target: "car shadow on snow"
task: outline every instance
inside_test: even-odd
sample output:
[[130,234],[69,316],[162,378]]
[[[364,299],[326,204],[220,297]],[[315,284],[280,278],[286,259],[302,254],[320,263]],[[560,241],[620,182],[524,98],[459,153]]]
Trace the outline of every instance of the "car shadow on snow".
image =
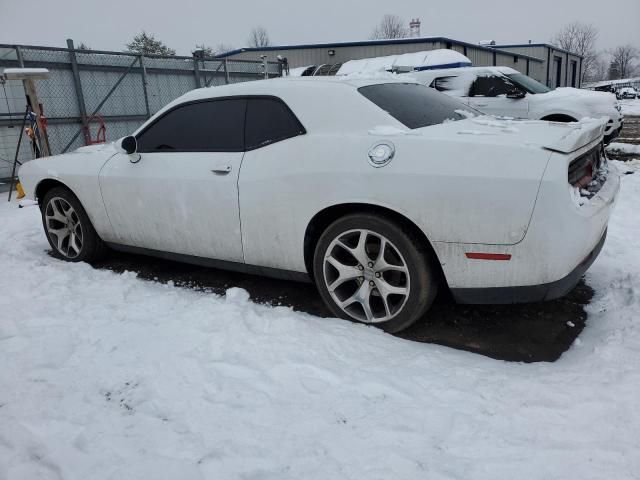
[[[555,361],[567,350],[582,330],[587,316],[584,307],[592,298],[593,290],[582,281],[565,298],[543,303],[512,305],[456,305],[447,293],[441,293],[432,308],[424,318],[396,336],[411,341],[438,344],[483,355],[500,360],[523,362]],[[156,258],[117,252],[111,252],[106,258],[93,264],[95,268],[106,269],[118,272],[130,271],[136,272],[139,278],[165,283],[171,281],[177,286],[216,293],[224,295],[227,288],[238,287],[247,290],[254,302],[271,305],[290,306],[295,310],[322,317],[331,316],[313,285],[289,281],[277,280],[246,274],[190,265]]]

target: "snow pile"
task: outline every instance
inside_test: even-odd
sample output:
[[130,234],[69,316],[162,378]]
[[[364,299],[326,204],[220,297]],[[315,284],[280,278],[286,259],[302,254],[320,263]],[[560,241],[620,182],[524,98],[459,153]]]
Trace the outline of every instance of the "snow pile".
[[625,143],[611,142],[607,147],[607,151],[620,153],[630,155],[640,155],[640,145]]
[[382,70],[375,72],[364,71],[362,72],[355,72],[344,75],[337,77],[340,81],[365,80],[386,80],[395,82],[399,82],[403,80],[403,78],[399,78],[397,74],[389,72]]
[[586,278],[597,292],[580,340],[555,364],[527,364],[502,362],[440,346],[408,342],[364,326],[253,304],[243,290],[230,289],[225,297],[137,279],[133,273],[118,274],[84,265],[63,263],[48,256],[37,208],[0,202],[0,394],[0,476],[3,480],[46,479],[183,480],[252,478],[269,479],[388,478],[410,479],[601,478],[632,479],[640,472],[640,417],[637,406],[640,390],[640,226],[636,216],[640,198],[640,163],[618,165],[636,172],[623,178],[623,189],[604,250]]
[[447,49],[436,49],[436,50],[408,53],[398,55],[394,63],[394,67],[412,67],[417,70],[463,67],[472,65],[471,60],[463,54],[453,50]]
[[508,133],[516,133],[520,131],[514,126],[516,123],[512,117],[479,116],[477,116],[472,118],[472,121],[477,124],[494,128],[498,129],[503,132]]
[[621,106],[623,115],[628,116],[640,116],[640,99],[630,99],[626,100],[620,100],[619,102]]
[[468,119],[473,118],[477,116],[477,114],[469,110],[461,109],[457,109],[459,110],[455,110],[455,114],[456,113]]
[[342,64],[336,75],[346,75],[356,73],[372,73],[397,69],[404,71],[409,70],[419,70],[471,66],[471,61],[467,57],[456,51],[445,49],[434,50],[379,57],[368,58],[348,61]]
[[565,100],[578,101],[584,105],[596,108],[602,108],[607,109],[615,106],[617,101],[615,95],[607,92],[592,91],[570,87],[560,87],[544,94],[547,101],[551,102],[552,100],[557,102]]

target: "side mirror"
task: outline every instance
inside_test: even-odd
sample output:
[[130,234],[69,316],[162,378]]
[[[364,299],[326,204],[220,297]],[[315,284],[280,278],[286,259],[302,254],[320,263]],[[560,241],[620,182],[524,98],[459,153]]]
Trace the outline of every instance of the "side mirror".
[[507,93],[506,97],[510,99],[521,99],[526,97],[526,92],[517,88],[510,89]]
[[129,155],[134,154],[137,150],[137,142],[135,136],[128,136],[119,140],[117,143],[118,150],[122,153]]

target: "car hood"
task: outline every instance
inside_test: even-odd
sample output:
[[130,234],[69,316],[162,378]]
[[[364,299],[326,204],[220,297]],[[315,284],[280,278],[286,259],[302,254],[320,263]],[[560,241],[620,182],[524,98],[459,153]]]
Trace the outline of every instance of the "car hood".
[[104,143],[85,146],[80,147],[72,152],[82,153],[103,152],[109,152],[112,154],[116,152],[114,141],[109,143]]
[[400,135],[419,136],[436,140],[446,139],[450,140],[454,138],[463,143],[487,143],[498,145],[518,146],[540,148],[563,153],[571,153],[597,140],[602,140],[607,119],[584,119],[578,122],[570,123],[564,123],[530,120],[516,120],[502,117],[480,116],[459,121],[446,122],[442,124],[413,130],[387,129],[380,127],[370,131],[371,135],[380,135],[387,136],[391,134]]
[[601,110],[607,110],[615,107],[617,102],[615,95],[607,92],[599,92],[567,87],[565,88],[557,88],[551,92],[535,95],[551,102],[561,102],[563,101],[580,102],[581,105],[590,107],[596,111]]
[[102,167],[117,151],[113,143],[84,146],[68,153],[39,158],[25,163],[19,168],[19,176],[22,182],[26,184],[33,183],[33,187],[40,181],[45,178],[58,179],[71,175],[85,174],[96,175]]

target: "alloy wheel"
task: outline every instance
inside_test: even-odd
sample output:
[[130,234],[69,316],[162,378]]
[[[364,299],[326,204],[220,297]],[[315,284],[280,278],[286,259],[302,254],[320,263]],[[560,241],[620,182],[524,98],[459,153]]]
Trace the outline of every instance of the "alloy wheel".
[[377,323],[389,321],[400,312],[409,298],[410,288],[410,274],[405,260],[397,247],[388,239],[382,235],[367,229],[355,229],[342,233],[333,240],[326,251],[323,264],[323,277],[329,293],[338,307],[353,319],[367,323]]
[[49,200],[45,210],[45,224],[48,236],[56,247],[58,253],[69,259],[76,258],[81,253],[83,242],[83,231],[79,216],[75,210],[68,201],[60,197],[54,197]]

